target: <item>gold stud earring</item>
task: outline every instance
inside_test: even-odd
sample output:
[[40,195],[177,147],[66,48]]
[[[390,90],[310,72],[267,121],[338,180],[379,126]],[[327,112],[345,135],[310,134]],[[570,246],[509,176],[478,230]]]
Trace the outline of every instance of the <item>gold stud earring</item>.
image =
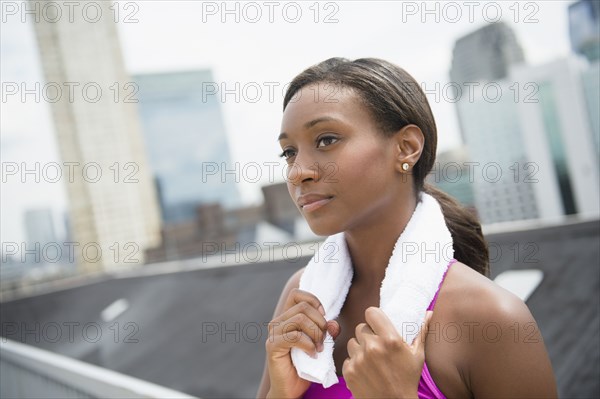
[[402,164],[402,168],[405,172],[406,171],[409,169],[409,164],[405,162],[405,163]]

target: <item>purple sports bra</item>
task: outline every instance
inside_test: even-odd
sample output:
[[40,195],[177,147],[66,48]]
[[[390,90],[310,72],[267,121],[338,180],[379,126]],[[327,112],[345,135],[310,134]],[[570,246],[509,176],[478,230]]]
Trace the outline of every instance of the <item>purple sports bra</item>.
[[[339,382],[326,389],[321,384],[313,383],[312,382],[302,399],[352,399],[352,393],[347,387],[345,382],[343,376],[338,376]],[[418,399],[446,399],[443,393],[437,387],[430,373],[426,362],[424,362],[423,368],[418,388]],[[458,260],[452,259],[449,264],[439,285],[436,293],[427,310],[433,310],[442,284],[451,265]]]

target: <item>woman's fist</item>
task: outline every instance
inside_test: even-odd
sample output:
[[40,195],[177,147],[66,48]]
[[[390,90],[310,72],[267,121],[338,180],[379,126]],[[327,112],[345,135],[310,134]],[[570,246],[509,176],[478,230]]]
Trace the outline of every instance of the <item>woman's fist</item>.
[[269,334],[265,345],[266,349],[270,381],[270,389],[268,397],[287,398],[296,398],[301,397],[310,385],[310,382],[299,377],[291,359],[291,347],[297,347],[314,357],[323,347],[323,341],[328,330],[339,333],[339,325],[327,322],[324,317],[325,312],[318,298],[311,293],[297,289],[293,289],[288,296],[282,314],[272,320],[268,326]]
[[370,307],[365,311],[365,323],[360,323],[356,328],[355,336],[348,341],[347,348],[349,357],[344,361],[342,370],[346,383],[354,398],[407,398],[416,398],[418,386],[424,362],[424,343],[432,313],[428,310],[422,329],[411,345],[405,342],[385,313],[380,308]]

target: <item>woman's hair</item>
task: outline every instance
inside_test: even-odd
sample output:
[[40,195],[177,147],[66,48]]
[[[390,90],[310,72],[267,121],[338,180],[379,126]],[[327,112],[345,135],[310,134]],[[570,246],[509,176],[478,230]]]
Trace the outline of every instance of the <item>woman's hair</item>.
[[391,136],[406,125],[413,124],[419,127],[425,136],[424,147],[418,162],[413,166],[412,175],[416,194],[423,191],[433,196],[440,203],[445,220],[453,239],[456,259],[484,275],[489,276],[489,257],[488,246],[483,236],[480,224],[476,217],[451,196],[424,181],[432,168],[435,160],[437,144],[437,133],[435,121],[427,99],[419,84],[403,69],[389,62],[373,58],[364,58],[353,61],[342,58],[331,58],[307,69],[294,78],[287,90],[284,99],[284,110],[301,88],[317,83],[323,83],[342,88],[351,88],[355,92],[370,111],[381,132],[387,136]]

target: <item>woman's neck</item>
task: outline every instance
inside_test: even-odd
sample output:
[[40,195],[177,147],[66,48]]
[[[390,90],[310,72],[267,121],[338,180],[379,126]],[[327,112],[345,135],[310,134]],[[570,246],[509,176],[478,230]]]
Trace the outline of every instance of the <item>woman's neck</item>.
[[408,223],[416,207],[416,198],[410,194],[400,204],[396,203],[380,214],[372,223],[345,231],[346,241],[354,269],[353,283],[367,288],[379,288],[383,279],[396,242]]

